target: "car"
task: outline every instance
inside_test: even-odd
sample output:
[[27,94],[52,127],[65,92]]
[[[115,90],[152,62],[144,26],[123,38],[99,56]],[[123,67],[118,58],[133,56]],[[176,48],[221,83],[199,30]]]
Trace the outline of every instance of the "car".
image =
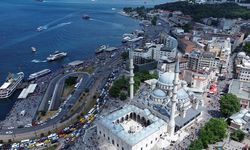
[[12,131],[6,131],[6,134],[12,134],[14,132]]
[[12,127],[8,127],[7,129],[14,129],[14,127],[10,126]]
[[32,127],[32,124],[26,124],[24,127],[26,128],[31,127]]

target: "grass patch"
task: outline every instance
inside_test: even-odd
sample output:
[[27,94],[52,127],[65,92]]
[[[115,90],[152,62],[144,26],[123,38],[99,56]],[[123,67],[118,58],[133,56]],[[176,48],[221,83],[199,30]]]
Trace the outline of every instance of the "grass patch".
[[93,67],[95,66],[89,66],[85,68],[84,71],[89,73],[89,74],[93,73],[95,68]]
[[73,85],[69,86],[67,86],[65,85],[63,90],[62,97],[68,97],[72,92],[74,90],[74,86]]
[[48,113],[47,111],[43,117],[40,113],[39,115],[40,117],[38,121],[44,121],[50,118],[54,115],[55,115],[57,111],[48,111]]
[[86,115],[93,107],[96,103],[96,99],[92,99],[84,108],[82,112],[83,115]]

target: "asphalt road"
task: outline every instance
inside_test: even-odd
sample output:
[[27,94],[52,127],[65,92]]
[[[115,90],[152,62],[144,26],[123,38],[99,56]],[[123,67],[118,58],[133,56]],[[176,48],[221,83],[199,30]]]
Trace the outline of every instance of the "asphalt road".
[[[68,113],[68,109],[70,109],[69,105],[70,106],[72,106],[76,101],[79,97],[81,93],[85,88],[89,88],[90,83],[88,82],[91,81],[91,78],[89,74],[84,72],[78,73],[72,72],[74,73],[70,73],[63,76],[62,78],[65,78],[71,75],[81,75],[84,77],[82,81],[79,86],[72,95],[73,96],[70,96],[65,104],[64,109],[53,119],[49,119],[45,124],[33,126],[28,128],[18,128],[10,130],[1,130],[0,133],[0,139],[4,136],[6,139],[6,131],[11,131],[14,133],[10,135],[8,135],[9,139],[11,139],[18,135],[19,134],[25,133],[30,132],[28,133],[34,132],[35,134],[35,131],[50,127],[54,128],[57,123]],[[54,88],[51,88],[55,86],[50,86],[51,89],[47,89],[49,90],[53,89]],[[51,90],[53,91],[55,90]]]

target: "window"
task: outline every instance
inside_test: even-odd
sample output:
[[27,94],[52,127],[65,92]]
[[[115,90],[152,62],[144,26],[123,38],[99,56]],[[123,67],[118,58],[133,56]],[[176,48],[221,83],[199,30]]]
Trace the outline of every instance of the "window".
[[114,140],[112,140],[112,144],[114,145]]
[[143,150],[142,146],[141,149],[142,150]]
[[122,149],[123,150],[124,150],[123,146]]
[[101,134],[101,131],[99,131],[99,134]]
[[105,137],[105,134],[102,135]]
[[157,138],[155,138],[155,141],[157,141]]
[[151,141],[151,145],[153,142],[154,141]]
[[110,137],[108,137],[108,140],[110,140]]
[[149,144],[146,144],[146,148],[148,145]]

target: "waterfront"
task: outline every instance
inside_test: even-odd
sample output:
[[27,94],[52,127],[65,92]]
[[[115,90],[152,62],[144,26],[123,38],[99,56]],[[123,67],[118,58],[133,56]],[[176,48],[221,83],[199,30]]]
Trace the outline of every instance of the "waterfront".
[[[121,37],[122,33],[131,32],[135,29],[139,28],[138,21],[119,15],[117,12],[125,6],[134,5],[141,5],[145,4],[150,5],[163,2],[162,0],[156,1],[149,1],[145,3],[141,1],[129,1],[121,0],[117,1],[103,0],[93,2],[91,1],[84,1],[84,2],[77,0],[46,1],[45,3],[34,2],[33,0],[27,1],[22,0],[17,2],[13,0],[4,0],[0,2],[0,21],[1,25],[0,30],[0,62],[1,66],[0,73],[0,84],[4,81],[8,73],[22,71],[26,74],[26,78],[31,73],[38,71],[45,68],[49,68],[55,70],[62,66],[62,65],[74,60],[87,58],[94,55],[94,50],[102,44],[108,44],[114,46],[120,45]],[[18,95],[17,91],[11,98],[3,101],[0,104],[1,111],[0,116],[0,120],[3,120],[14,104]],[[67,51],[69,55],[65,59],[55,62],[49,63],[45,61],[46,57],[55,50]],[[37,33],[36,28],[42,25],[48,26],[48,29]],[[81,17],[83,14],[88,14],[92,18],[89,20],[82,20]],[[31,48],[33,45],[37,50],[36,54],[31,52]]]

